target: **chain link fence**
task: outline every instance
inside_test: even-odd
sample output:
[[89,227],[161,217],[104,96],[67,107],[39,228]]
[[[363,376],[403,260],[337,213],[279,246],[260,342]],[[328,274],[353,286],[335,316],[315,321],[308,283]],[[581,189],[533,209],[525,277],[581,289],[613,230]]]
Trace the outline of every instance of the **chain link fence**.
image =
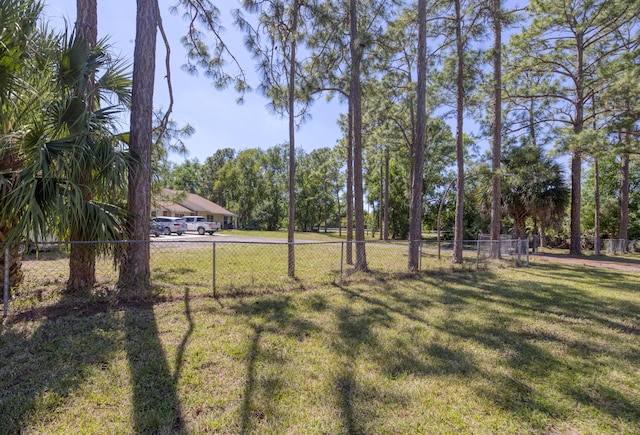
[[[141,242],[90,242],[97,255],[95,265],[96,289],[108,290],[117,286],[119,272],[113,253],[125,248],[125,243],[149,243],[151,278],[153,286],[170,291],[173,286],[187,286],[217,297],[257,294],[359,279],[375,279],[407,272],[409,241],[365,241],[366,266],[371,273],[365,274],[355,271],[356,243],[352,242],[352,259],[348,257],[347,242],[294,242],[295,262],[295,278],[288,277],[288,243],[279,241],[269,242],[253,242],[161,239]],[[45,292],[61,292],[69,279],[69,261],[72,245],[79,242],[50,242],[19,246],[20,258],[10,260],[20,263],[20,279],[10,283],[9,269],[0,265],[5,279],[5,289],[12,288],[13,296],[40,299]],[[451,256],[445,255],[439,260],[437,243],[420,242],[420,271],[451,271]],[[479,261],[487,262],[485,244],[474,241],[464,241],[464,258],[466,267],[477,267]],[[3,261],[16,255],[2,254]],[[440,246],[446,253],[450,245]]]
[[603,239],[602,241],[604,249],[607,254],[614,255],[623,254],[629,252],[629,243],[624,239]]
[[477,244],[477,252],[476,261],[478,265],[484,264],[491,260],[496,258],[513,260],[517,266],[529,266],[530,239],[511,239],[503,238],[499,240],[478,239]]

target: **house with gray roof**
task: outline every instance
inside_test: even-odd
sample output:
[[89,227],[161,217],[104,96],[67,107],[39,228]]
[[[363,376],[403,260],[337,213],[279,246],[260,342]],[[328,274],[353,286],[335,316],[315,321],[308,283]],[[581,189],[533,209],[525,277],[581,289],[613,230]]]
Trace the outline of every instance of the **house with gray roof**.
[[152,217],[159,216],[170,216],[174,217],[195,216],[201,216],[205,217],[207,221],[220,222],[222,229],[228,229],[235,228],[235,222],[236,214],[215,203],[195,194],[167,189],[162,189],[161,194],[152,201],[152,208],[151,213]]

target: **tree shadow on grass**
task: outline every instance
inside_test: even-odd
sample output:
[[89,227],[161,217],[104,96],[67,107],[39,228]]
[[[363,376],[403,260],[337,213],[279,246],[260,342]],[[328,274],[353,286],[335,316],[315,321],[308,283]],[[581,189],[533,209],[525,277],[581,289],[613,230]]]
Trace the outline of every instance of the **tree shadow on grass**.
[[[594,295],[584,289],[584,285],[597,283],[598,288],[615,292],[622,296],[624,292],[632,294],[640,290],[640,284],[621,280],[623,275],[614,272],[553,265],[544,265],[522,270],[520,273],[534,277],[528,282],[526,291],[513,287],[513,283],[505,283],[501,284],[489,281],[478,283],[478,287],[489,295],[499,298],[500,302],[516,310],[529,311],[556,315],[568,319],[588,319],[604,327],[622,330],[629,334],[640,335],[640,330],[637,326],[621,323],[619,319],[640,319],[640,304],[631,301],[624,297],[612,297],[612,295]],[[552,273],[567,277],[566,279],[552,282],[545,282],[541,279]]]
[[253,424],[255,419],[260,420],[266,417],[264,411],[257,409],[252,404],[256,388],[256,367],[257,361],[260,355],[260,341],[262,333],[262,328],[252,325],[254,334],[251,340],[251,345],[248,356],[244,394],[241,411],[241,433],[245,434],[248,433]]
[[640,404],[632,397],[638,397],[621,382],[610,376],[612,371],[634,371],[630,367],[637,367],[640,350],[637,327],[629,326],[640,314],[640,306],[627,298],[595,294],[585,289],[584,283],[592,285],[604,279],[611,288],[634,294],[637,283],[621,289],[622,275],[606,271],[586,270],[545,265],[541,267],[521,270],[523,274],[549,276],[544,273],[551,268],[556,275],[567,275],[567,280],[522,279],[528,283],[522,289],[516,281],[499,279],[481,280],[470,286],[450,285],[444,277],[440,284],[447,294],[471,300],[485,311],[482,317],[473,323],[453,316],[437,327],[442,333],[451,334],[463,342],[474,343],[504,356],[498,368],[484,368],[481,375],[492,382],[478,389],[478,394],[519,419],[537,421],[571,420],[577,409],[587,405],[616,420],[640,424]]
[[[51,306],[13,315],[0,331],[0,360],[7,362],[0,365],[0,433],[20,433],[44,421],[55,421],[55,414],[64,408],[68,399],[97,371],[108,369],[116,355],[124,349],[129,362],[133,394],[134,433],[183,433],[184,429],[176,390],[186,344],[194,326],[190,313],[187,290],[185,294],[185,311],[189,326],[178,349],[174,374],[170,372],[165,353],[160,342],[152,302],[124,304],[124,320],[119,308],[106,301],[89,301],[66,295],[57,303]],[[32,331],[30,326],[36,321],[42,322]]]
[[[586,405],[613,419],[633,424],[640,421],[640,406],[632,390],[609,376],[610,365],[596,363],[601,358],[620,362],[619,367],[636,367],[640,350],[637,327],[631,325],[640,313],[638,304],[624,297],[596,295],[583,290],[580,282],[532,280],[522,289],[517,280],[505,279],[489,271],[476,274],[418,275],[410,281],[408,295],[395,290],[392,283],[380,283],[380,292],[367,289],[361,292],[354,286],[341,288],[351,303],[338,314],[341,341],[336,352],[346,358],[343,374],[336,382],[348,433],[363,433],[371,424],[371,418],[365,418],[369,404],[379,399],[362,385],[356,372],[358,361],[365,361],[390,378],[409,376],[468,378],[471,389],[483,401],[513,415],[514,419],[541,430],[548,430],[553,421],[571,421],[575,413],[575,406]],[[494,367],[475,358],[476,352],[505,356]],[[611,287],[620,286],[621,274],[603,272]],[[383,343],[379,332],[392,327],[391,342]],[[604,275],[594,271],[578,278],[593,281]],[[404,320],[407,332],[397,336],[400,319]],[[432,320],[426,312],[433,309],[441,318]],[[636,283],[623,291],[631,295],[635,292]],[[605,348],[600,344],[615,340],[617,345]],[[538,273],[537,269],[523,269],[522,273]]]
[[156,317],[151,303],[143,303],[126,306],[124,323],[125,331],[125,349],[130,369],[133,394],[133,405],[134,431],[139,434],[154,433],[184,433],[185,429],[180,407],[177,391],[177,385],[185,347],[193,327],[188,300],[188,291],[185,291],[185,312],[189,326],[178,349],[175,371],[172,375],[167,361],[167,357],[160,341]]
[[601,288],[611,290],[622,290],[634,292],[640,291],[640,284],[637,282],[627,282],[624,288],[621,288],[619,284],[624,274],[633,274],[632,270],[619,270],[585,265],[544,262],[534,264],[532,267],[522,269],[523,273],[537,274],[541,276],[552,274],[559,278],[560,283],[567,284],[592,284],[596,281]]
[[[266,299],[239,301],[234,310],[251,328],[252,335],[245,359],[246,370],[244,391],[240,412],[239,433],[259,432],[261,426],[279,419],[279,399],[288,381],[286,373],[287,357],[281,353],[279,337],[292,338],[301,342],[308,336],[324,329],[324,325],[316,325],[305,316],[312,312],[325,312],[335,310],[323,295],[312,294],[299,306],[294,305],[292,296],[271,296]],[[351,398],[357,388],[353,371],[355,357],[346,362],[346,367],[335,379],[338,401],[345,420],[345,426],[349,433],[361,433],[357,418],[351,405]],[[371,315],[358,317],[364,323],[344,332],[347,342],[341,350],[351,356],[350,346],[361,340],[368,340],[368,322],[374,322],[376,316],[384,316],[383,309],[374,307]],[[349,317],[349,313],[343,313],[343,317]]]
[[[474,356],[470,353],[441,342],[421,333],[431,326],[420,311],[432,305],[434,300],[418,295],[414,297],[390,294],[394,290],[386,283],[382,283],[380,293],[390,297],[383,298],[375,292],[358,290],[353,288],[339,287],[351,303],[338,309],[336,314],[340,339],[334,345],[336,352],[344,362],[341,373],[335,380],[335,384],[346,432],[352,434],[368,433],[373,426],[384,425],[384,421],[376,422],[376,407],[398,408],[409,399],[393,380],[404,377],[440,377],[450,375],[457,377],[473,376],[478,371]],[[383,385],[368,385],[360,379],[363,362],[388,381]]]
[[[65,405],[65,401],[89,378],[94,370],[107,368],[114,354],[122,347],[117,337],[122,326],[119,316],[104,303],[90,304],[66,295],[56,304],[46,308],[10,316],[8,324],[0,327],[0,382],[0,433],[20,433],[40,422],[49,421]],[[34,321],[42,321],[32,332],[31,327]]]
[[[377,304],[370,305],[361,311],[350,307],[342,307],[337,313],[339,335],[341,340],[335,345],[338,352],[345,359],[341,372],[335,379],[335,389],[337,393],[346,431],[350,434],[356,434],[365,433],[362,416],[356,404],[358,396],[363,394],[363,387],[357,383],[357,368],[358,360],[364,352],[362,347],[374,348],[378,347],[377,338],[372,332],[373,327],[377,322],[387,326],[393,321],[385,309]],[[350,297],[360,297],[357,293],[345,289]]]
[[[266,299],[255,300],[248,303],[242,300],[234,307],[237,314],[245,319],[253,332],[246,360],[246,371],[244,393],[240,413],[240,420],[239,425],[241,433],[247,433],[258,430],[262,422],[268,420],[273,421],[278,419],[278,398],[287,382],[283,371],[264,371],[265,367],[284,367],[288,361],[276,344],[270,341],[273,337],[282,336],[301,340],[318,329],[316,325],[302,317],[292,302],[292,296],[272,296]],[[320,310],[324,309],[325,305],[322,300],[315,299],[312,303]]]

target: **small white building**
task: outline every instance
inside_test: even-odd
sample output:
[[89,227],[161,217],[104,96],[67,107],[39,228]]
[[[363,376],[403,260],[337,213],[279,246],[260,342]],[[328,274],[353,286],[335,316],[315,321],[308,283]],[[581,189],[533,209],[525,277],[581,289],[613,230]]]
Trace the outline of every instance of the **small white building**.
[[151,217],[162,216],[182,217],[187,216],[203,216],[208,221],[220,223],[222,229],[230,229],[235,228],[235,220],[236,214],[215,203],[195,194],[167,189],[163,189],[161,195],[153,199],[151,213]]

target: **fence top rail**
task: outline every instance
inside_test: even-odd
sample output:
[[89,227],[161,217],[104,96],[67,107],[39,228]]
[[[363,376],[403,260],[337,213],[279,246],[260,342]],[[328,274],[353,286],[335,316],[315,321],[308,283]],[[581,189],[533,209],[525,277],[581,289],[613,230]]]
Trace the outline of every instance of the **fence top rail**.
[[[38,245],[59,245],[82,244],[127,244],[131,243],[176,244],[243,244],[276,245],[286,245],[290,243],[286,240],[280,240],[276,239],[272,240],[215,240],[208,239],[160,240],[150,239],[148,240],[107,240],[85,241],[61,241],[39,242],[22,242],[21,245],[27,244]],[[295,245],[326,245],[348,243],[346,240],[336,241],[323,241],[299,240],[291,243]],[[353,240],[349,243],[386,244],[408,244],[409,242],[405,240],[390,240],[386,241],[374,240],[369,240],[359,241]]]
[[[271,240],[223,240],[206,238],[208,239],[187,239],[179,240],[175,239],[145,240],[110,240],[76,241],[65,240],[55,241],[23,242],[16,244],[21,246],[30,245],[36,247],[40,246],[84,244],[118,244],[141,243],[166,244],[174,243],[181,244],[236,244],[259,245],[285,245],[289,244],[288,240],[281,240],[277,239]],[[390,245],[392,244],[401,245],[409,244],[413,241],[395,239],[397,240],[365,240],[361,241],[353,240],[349,241],[345,240],[331,241],[295,240],[290,244],[297,245],[333,245],[347,243],[385,244]],[[499,243],[523,241],[524,239],[512,238],[514,239],[488,240],[480,240],[468,239],[462,240],[462,244],[491,243]],[[437,244],[439,241],[421,239],[412,242],[418,242],[425,244]],[[454,240],[441,240],[439,244],[454,244]],[[5,244],[0,242],[0,248],[4,249]]]
[[[200,239],[170,240],[156,240],[150,239],[148,240],[105,240],[83,241],[61,241],[23,242],[16,244],[22,246],[26,245],[39,246],[54,245],[95,244],[129,244],[134,243],[171,244],[249,244],[272,245],[286,245],[290,243],[286,240],[280,240],[274,239],[273,241],[267,240],[260,241],[252,240],[222,240]],[[310,244],[314,245],[329,244],[340,244],[347,241],[320,241],[300,240],[291,243],[297,245]],[[366,240],[365,243],[373,243],[378,241],[372,241]],[[0,248],[6,245],[0,242]],[[352,243],[361,243],[354,240]]]

